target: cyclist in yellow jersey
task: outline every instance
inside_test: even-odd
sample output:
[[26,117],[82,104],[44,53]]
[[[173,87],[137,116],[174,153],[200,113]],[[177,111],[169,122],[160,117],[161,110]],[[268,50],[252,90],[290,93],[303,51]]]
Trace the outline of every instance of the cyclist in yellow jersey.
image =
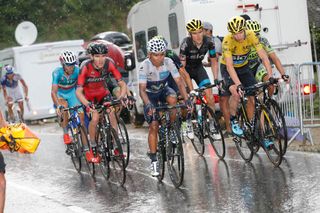
[[[6,164],[5,164],[3,156],[1,152],[0,153],[0,213],[4,211],[5,199],[6,186],[5,169]],[[0,130],[3,127],[7,126],[7,124],[2,114],[1,109],[0,112]]]
[[[268,57],[254,32],[250,30],[246,30],[246,22],[241,16],[235,16],[228,21],[228,28],[229,34],[225,36],[222,45],[221,72],[225,85],[225,89],[228,94],[229,91],[231,96],[230,103],[230,111],[231,129],[234,135],[243,135],[243,131],[238,124],[235,116],[240,97],[243,93],[243,87],[253,86],[256,82],[256,81],[252,71],[250,69],[248,62],[248,57],[252,47],[256,49],[257,53],[266,69],[269,76],[272,74],[272,69]],[[247,110],[249,119],[253,119],[254,109],[254,97],[249,95],[248,99]]]
[[[281,76],[285,81],[289,81],[289,76],[285,74],[285,71],[281,63],[274,50],[271,46],[267,38],[261,36],[260,33],[261,29],[261,25],[257,21],[251,20],[247,20],[246,23],[246,28],[253,31],[257,36],[263,48],[266,52],[269,58],[275,65]],[[265,67],[261,64],[257,53],[255,49],[253,48],[252,48],[248,58],[249,60],[249,68],[253,70],[255,77],[258,82],[265,81],[269,80]]]

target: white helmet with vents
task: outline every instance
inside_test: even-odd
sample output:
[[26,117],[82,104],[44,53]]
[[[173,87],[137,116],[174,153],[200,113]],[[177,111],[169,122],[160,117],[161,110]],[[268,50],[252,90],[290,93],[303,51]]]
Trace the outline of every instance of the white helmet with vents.
[[77,58],[75,54],[71,51],[65,51],[61,53],[60,57],[60,61],[63,65],[67,65],[72,66],[70,65],[75,65],[77,61]]
[[147,48],[148,52],[155,53],[165,52],[167,48],[166,45],[165,41],[162,39],[158,37],[156,37],[152,38],[152,39],[148,41]]

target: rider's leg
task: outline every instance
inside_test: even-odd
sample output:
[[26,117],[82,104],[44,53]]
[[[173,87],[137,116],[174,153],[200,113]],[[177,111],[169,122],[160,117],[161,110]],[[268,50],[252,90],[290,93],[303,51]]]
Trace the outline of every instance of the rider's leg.
[[23,100],[19,101],[18,100],[18,104],[20,111],[20,115],[19,115],[22,121],[24,121],[24,105]]
[[[168,104],[168,105],[173,106],[175,106],[177,103],[177,99],[176,95],[168,95],[166,99],[166,100]],[[175,121],[176,117],[177,110],[176,109],[172,109],[171,111],[170,109],[170,121],[173,122]]]
[[226,131],[229,133],[231,133],[230,117],[229,102],[230,96],[220,96],[219,100],[220,108],[224,118],[226,127]]
[[[158,133],[159,125],[158,121],[152,121],[150,125],[149,126],[148,142],[150,151],[150,154],[156,154],[157,149],[158,137]],[[151,159],[152,161],[156,161],[156,159]]]
[[210,88],[205,90],[206,98],[208,102],[208,106],[213,110],[214,113],[215,111],[215,103],[212,91],[212,89]]
[[96,146],[96,137],[95,139],[96,133],[96,127],[99,121],[99,116],[100,116],[98,112],[95,110],[93,110],[92,115],[91,121],[90,121],[88,129],[89,129],[89,133],[90,139],[89,139],[91,147],[92,146]]
[[14,105],[13,100],[11,97],[8,97],[7,100],[8,113],[9,117],[10,120],[14,120],[13,107],[13,103]]

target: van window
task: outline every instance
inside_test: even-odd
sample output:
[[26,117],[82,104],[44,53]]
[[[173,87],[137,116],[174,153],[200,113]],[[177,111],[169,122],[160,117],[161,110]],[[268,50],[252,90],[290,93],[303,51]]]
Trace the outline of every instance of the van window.
[[157,27],[152,27],[148,29],[148,40],[149,40],[155,36],[159,35],[158,34],[157,29]]
[[177,17],[175,13],[171,13],[168,18],[169,24],[170,37],[171,45],[172,49],[175,49],[179,47],[179,36],[178,32]]
[[138,62],[140,62],[144,60],[147,56],[147,51],[146,44],[147,46],[146,40],[146,36],[145,31],[141,31],[136,33],[135,34],[135,40],[136,48],[137,58]]

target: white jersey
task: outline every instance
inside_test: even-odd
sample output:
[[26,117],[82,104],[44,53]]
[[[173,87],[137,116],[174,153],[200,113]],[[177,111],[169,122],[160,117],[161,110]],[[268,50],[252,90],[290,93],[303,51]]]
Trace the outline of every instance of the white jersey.
[[173,78],[181,77],[173,61],[169,58],[165,57],[164,60],[163,64],[159,67],[158,68],[153,65],[149,58],[145,59],[141,64],[139,68],[139,83],[147,84],[147,92],[156,93],[160,92],[165,86],[167,86],[170,74],[171,74]]

